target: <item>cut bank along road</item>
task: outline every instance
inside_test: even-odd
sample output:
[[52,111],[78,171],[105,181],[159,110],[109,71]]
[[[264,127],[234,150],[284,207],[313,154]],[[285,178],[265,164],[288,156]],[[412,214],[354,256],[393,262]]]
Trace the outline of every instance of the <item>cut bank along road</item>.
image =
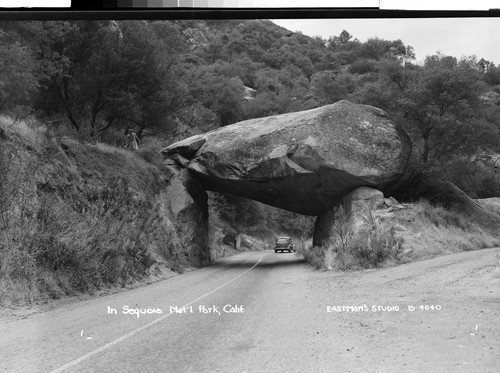
[[[70,305],[21,320],[0,322],[0,371],[13,372],[298,372],[311,371],[376,372],[431,371],[497,372],[500,365],[500,305],[499,282],[491,277],[500,256],[500,248],[449,255],[381,270],[340,273],[311,271],[296,254],[279,254],[269,251],[243,253],[223,260],[218,264],[135,290]],[[130,309],[154,310],[161,313],[135,315],[128,313]]]

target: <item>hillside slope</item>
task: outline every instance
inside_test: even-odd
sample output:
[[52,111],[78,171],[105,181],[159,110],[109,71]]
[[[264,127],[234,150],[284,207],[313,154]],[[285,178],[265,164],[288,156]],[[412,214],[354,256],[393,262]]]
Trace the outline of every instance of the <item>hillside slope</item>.
[[138,279],[155,276],[168,276],[190,265],[166,212],[166,197],[163,191],[166,182],[161,170],[161,162],[156,162],[150,153],[134,153],[97,143],[93,145],[69,139],[58,141],[46,136],[43,129],[25,124],[7,125],[8,120],[3,118],[0,140],[0,223],[2,227],[0,237],[0,304],[19,304],[81,292],[92,292],[106,285],[119,284],[124,286]]

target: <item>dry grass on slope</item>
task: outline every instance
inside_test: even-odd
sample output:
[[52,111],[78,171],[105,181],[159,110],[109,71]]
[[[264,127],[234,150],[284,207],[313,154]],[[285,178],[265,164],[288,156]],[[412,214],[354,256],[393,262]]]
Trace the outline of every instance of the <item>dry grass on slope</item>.
[[0,306],[17,306],[80,293],[90,293],[108,286],[128,286],[139,279],[162,274],[168,275],[185,263],[174,228],[166,216],[166,196],[162,193],[164,181],[158,167],[144,159],[143,155],[101,144],[86,144],[66,139],[60,145],[47,137],[43,126],[21,122],[13,125],[0,117],[0,255]]
[[298,252],[303,255],[306,261],[318,269],[352,270],[387,266],[430,258],[435,256],[464,251],[500,246],[500,230],[497,236],[484,230],[476,223],[468,217],[441,207],[432,205],[424,200],[414,204],[406,204],[400,209],[396,209],[387,214],[382,214],[379,218],[367,217],[368,222],[363,229],[354,232],[347,217],[343,214],[342,209],[338,209],[336,223],[333,228],[334,236],[329,245],[323,248],[315,247],[305,241],[300,243]]
[[500,230],[496,236],[483,230],[478,224],[468,217],[438,206],[433,206],[426,202],[422,201],[420,203],[413,205],[408,209],[402,210],[400,214],[397,218],[399,224],[406,228],[400,232],[400,236],[404,239],[406,247],[406,255],[410,260],[427,258],[438,255],[486,248],[500,246]]
[[492,198],[476,199],[476,200],[479,204],[485,208],[485,209],[497,214],[500,215],[500,197],[490,197]]

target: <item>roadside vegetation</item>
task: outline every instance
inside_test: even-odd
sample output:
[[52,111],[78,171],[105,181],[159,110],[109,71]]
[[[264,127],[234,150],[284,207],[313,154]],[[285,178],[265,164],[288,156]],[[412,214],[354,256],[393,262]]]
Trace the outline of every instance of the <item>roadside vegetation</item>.
[[359,229],[354,229],[350,218],[344,214],[343,207],[337,208],[332,240],[323,247],[313,247],[310,240],[299,240],[297,253],[304,256],[305,260],[316,269],[333,270],[352,270],[384,267],[429,258],[440,255],[500,246],[500,231],[498,236],[483,230],[480,226],[468,217],[456,212],[432,205],[423,200],[416,203],[404,204],[404,208],[393,211],[393,216],[387,219],[377,218],[376,214],[365,216],[365,224]]

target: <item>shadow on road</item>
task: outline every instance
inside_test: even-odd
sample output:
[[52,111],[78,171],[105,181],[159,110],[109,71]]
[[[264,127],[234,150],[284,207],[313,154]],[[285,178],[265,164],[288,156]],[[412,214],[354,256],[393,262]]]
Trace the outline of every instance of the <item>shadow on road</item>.
[[[298,257],[294,255],[292,258],[289,256],[285,256],[281,257],[281,259],[279,255],[275,256],[268,256],[257,265],[254,269],[265,268],[275,268],[295,266],[302,266],[305,262],[302,257]],[[221,261],[213,264],[208,267],[213,268],[222,268],[226,269],[233,268],[249,268],[253,266],[257,261],[244,260],[238,261]]]

